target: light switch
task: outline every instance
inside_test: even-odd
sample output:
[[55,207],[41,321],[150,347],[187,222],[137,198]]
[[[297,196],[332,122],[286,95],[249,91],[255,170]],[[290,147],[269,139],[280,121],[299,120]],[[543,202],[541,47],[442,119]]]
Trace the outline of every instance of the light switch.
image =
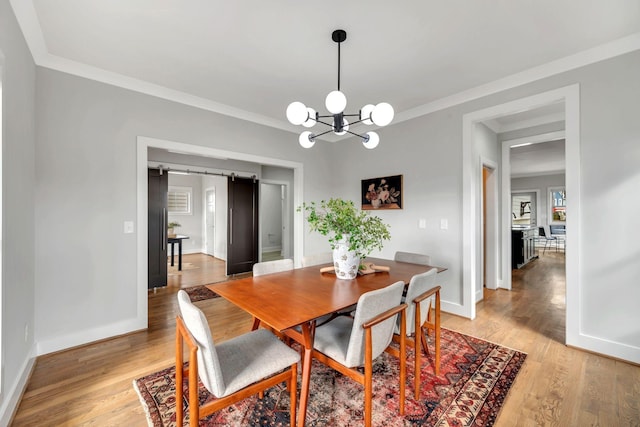
[[134,233],[134,222],[132,221],[125,221],[124,224],[124,232],[125,234],[129,234]]
[[440,227],[443,231],[444,230],[448,229],[448,220],[446,219],[441,219],[440,222]]
[[425,229],[426,227],[426,219],[421,218],[419,221],[418,227],[421,229]]

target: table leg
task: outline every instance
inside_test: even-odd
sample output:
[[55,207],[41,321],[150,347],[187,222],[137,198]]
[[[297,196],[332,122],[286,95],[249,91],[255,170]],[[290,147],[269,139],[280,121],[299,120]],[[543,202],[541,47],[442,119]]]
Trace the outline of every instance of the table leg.
[[178,270],[181,271],[182,269],[182,239],[180,239],[178,243],[178,249],[179,253],[178,258]]
[[309,395],[313,345],[315,329],[315,322],[306,323],[301,326],[304,344],[304,351],[302,363],[301,386],[298,413],[298,421],[297,425],[300,427],[305,427],[306,413]]
[[171,265],[173,268],[174,264],[174,242],[172,242],[170,243],[171,247]]

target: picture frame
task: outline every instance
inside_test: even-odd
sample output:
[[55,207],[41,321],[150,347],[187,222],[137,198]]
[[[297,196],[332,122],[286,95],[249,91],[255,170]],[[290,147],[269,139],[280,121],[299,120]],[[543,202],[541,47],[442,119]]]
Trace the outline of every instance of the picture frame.
[[361,180],[361,210],[403,209],[403,175],[393,175],[389,176],[365,179]]

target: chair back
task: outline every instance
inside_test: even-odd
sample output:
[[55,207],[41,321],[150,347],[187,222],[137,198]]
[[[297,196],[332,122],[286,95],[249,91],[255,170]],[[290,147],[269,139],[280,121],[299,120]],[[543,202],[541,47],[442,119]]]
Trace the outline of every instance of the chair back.
[[302,267],[313,266],[323,264],[333,263],[333,256],[332,252],[325,252],[321,253],[309,255],[302,258]]
[[430,265],[430,256],[422,254],[406,252],[398,251],[395,254],[394,260],[399,262],[403,262],[424,265]]
[[294,268],[293,259],[283,259],[279,260],[269,261],[257,263],[253,265],[253,276],[256,277],[268,274],[291,270]]
[[539,228],[538,235],[541,237],[546,237],[546,235],[545,228],[542,226],[537,227]]
[[[414,333],[415,325],[415,318],[416,306],[413,302],[414,299],[435,286],[435,281],[437,272],[437,268],[432,268],[426,272],[415,275],[411,278],[406,294],[405,301],[408,305],[406,315],[406,332],[408,336]],[[420,325],[423,325],[428,315],[428,309],[431,299],[432,298],[427,298],[420,303]]]
[[[345,363],[347,367],[361,366],[364,362],[365,336],[364,330],[362,324],[382,313],[401,304],[402,295],[404,288],[404,284],[401,280],[384,288],[368,292],[360,296],[356,307],[352,329],[345,358]],[[394,316],[372,327],[372,360],[378,356],[388,347],[391,342],[395,328],[397,316]]]
[[177,295],[180,312],[186,327],[194,338],[198,348],[197,356],[198,366],[198,374],[204,386],[214,395],[218,397],[224,396],[226,387],[223,377],[219,360],[209,326],[204,313],[192,303],[188,295],[184,290],[180,290]]

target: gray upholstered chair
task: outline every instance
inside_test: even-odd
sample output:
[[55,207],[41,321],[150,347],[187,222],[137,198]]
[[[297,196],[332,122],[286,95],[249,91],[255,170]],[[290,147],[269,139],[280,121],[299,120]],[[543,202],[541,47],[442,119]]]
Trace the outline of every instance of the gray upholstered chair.
[[396,261],[424,265],[430,265],[430,256],[422,254],[407,252],[398,251],[395,253],[394,260]]
[[305,256],[303,256],[302,261],[302,267],[306,267],[324,264],[333,264],[333,256],[332,252],[325,252]]
[[[253,265],[253,277],[257,277],[265,275],[270,274],[286,271],[293,270],[294,266],[292,259],[281,259],[272,261],[260,262]],[[252,330],[257,330],[260,325],[260,320],[254,316]],[[279,336],[283,338],[280,334]]]
[[[435,285],[435,280],[438,268],[432,268],[426,272],[415,275],[411,278],[404,300],[407,304],[406,327],[407,344],[413,346],[414,352],[414,393],[415,399],[419,399],[421,362],[421,350],[423,347],[427,355],[429,351],[425,334],[425,328],[434,330],[435,339],[434,348],[435,357],[434,364],[434,371],[437,376],[440,370],[440,287]],[[431,296],[435,296],[435,318],[432,322],[429,315],[431,308]],[[393,339],[399,342],[400,326],[399,323],[396,327],[396,334]]]
[[[178,427],[182,425],[183,415],[183,375],[188,375],[190,426],[198,426],[199,419],[255,394],[263,395],[263,391],[285,381],[290,392],[290,425],[295,427],[297,390],[297,367],[300,357],[298,353],[283,343],[269,331],[261,330],[250,332],[215,345],[206,318],[201,310],[192,303],[184,290],[180,290],[177,295],[181,316],[177,316],[176,347],[176,419]],[[218,398],[200,407],[198,393],[198,377],[209,392]],[[183,347],[185,341],[189,349],[189,364],[183,371]]]
[[[371,426],[372,408],[372,363],[384,350],[389,351],[397,321],[398,314],[401,314],[401,324],[400,348],[398,352],[400,366],[399,403],[399,414],[404,414],[406,370],[404,337],[406,333],[404,325],[406,321],[405,312],[406,304],[401,303],[404,283],[400,281],[386,287],[363,294],[358,301],[354,317],[340,316],[322,326],[316,327],[313,355],[315,359],[363,385],[365,393],[365,408],[364,412],[365,426]],[[364,374],[357,369],[364,365]]]
[[253,276],[256,277],[268,274],[291,270],[294,268],[293,259],[282,259],[272,261],[260,262],[253,265]]

